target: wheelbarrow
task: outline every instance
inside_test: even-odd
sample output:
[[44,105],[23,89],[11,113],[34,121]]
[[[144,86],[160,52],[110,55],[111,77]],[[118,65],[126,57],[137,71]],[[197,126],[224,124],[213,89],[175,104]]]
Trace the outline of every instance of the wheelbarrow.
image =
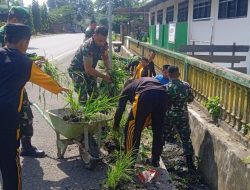
[[63,120],[63,116],[70,115],[69,109],[68,108],[49,110],[47,110],[45,114],[36,104],[32,103],[32,104],[41,114],[49,124],[56,134],[57,157],[61,159],[63,158],[68,145],[76,144],[79,146],[79,150],[80,156],[84,163],[87,169],[94,169],[97,161],[102,160],[100,149],[102,127],[107,125],[107,123],[113,119],[111,117],[101,113],[97,115],[94,121],[84,122],[72,122]]

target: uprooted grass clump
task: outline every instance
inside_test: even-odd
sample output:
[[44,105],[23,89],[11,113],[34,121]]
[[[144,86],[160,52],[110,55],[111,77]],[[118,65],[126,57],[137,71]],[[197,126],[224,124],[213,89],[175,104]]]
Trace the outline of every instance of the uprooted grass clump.
[[133,158],[132,153],[124,153],[124,152],[120,150],[121,151],[116,151],[115,154],[116,160],[114,164],[108,169],[107,178],[105,183],[108,188],[115,190],[115,189],[119,189],[119,186],[121,186],[125,183],[130,182],[132,181],[133,177],[134,170],[132,168],[135,162],[135,161]]
[[127,62],[126,64],[126,59],[113,55],[112,60],[113,62],[112,69],[109,74],[111,78],[112,82],[111,84],[104,81],[101,82],[99,88],[99,93],[102,94],[109,95],[107,96],[113,97],[119,95],[123,88],[126,81],[128,80],[129,76],[128,72],[126,70]]
[[56,81],[60,81],[60,73],[58,69],[54,64],[49,62],[50,61],[45,61],[42,65],[42,70],[49,75]]
[[103,115],[102,113],[106,114],[110,111],[116,107],[119,98],[118,96],[110,98],[104,95],[98,96],[100,97],[95,98],[92,96],[87,100],[83,103],[79,101],[79,97],[74,97],[73,93],[71,92],[66,95],[66,100],[69,106],[70,115],[66,115],[62,118],[66,121],[76,122],[87,121],[96,120],[99,116]]

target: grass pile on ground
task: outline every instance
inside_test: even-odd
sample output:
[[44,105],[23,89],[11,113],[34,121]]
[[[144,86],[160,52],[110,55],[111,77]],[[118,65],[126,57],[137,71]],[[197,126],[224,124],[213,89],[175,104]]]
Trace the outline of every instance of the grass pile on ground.
[[106,185],[111,189],[119,189],[119,185],[120,186],[122,187],[124,183],[131,182],[135,170],[131,169],[133,166],[135,161],[134,160],[131,153],[124,153],[124,151],[118,151],[120,152],[116,152],[116,161],[113,166],[110,167],[107,174]]

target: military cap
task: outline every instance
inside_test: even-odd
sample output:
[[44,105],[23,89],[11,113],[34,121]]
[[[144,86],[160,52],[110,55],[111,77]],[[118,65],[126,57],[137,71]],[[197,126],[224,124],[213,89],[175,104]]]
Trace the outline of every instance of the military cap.
[[171,74],[179,72],[179,70],[178,66],[174,66],[172,65],[168,67],[168,72]]
[[18,6],[12,6],[9,12],[8,17],[9,18],[15,18],[19,19],[23,21],[27,20],[31,17],[30,16],[28,9],[24,7]]
[[5,35],[8,37],[13,37],[17,36],[20,37],[30,37],[31,35],[31,30],[29,26],[22,24],[14,23],[12,24],[7,24],[5,27]]

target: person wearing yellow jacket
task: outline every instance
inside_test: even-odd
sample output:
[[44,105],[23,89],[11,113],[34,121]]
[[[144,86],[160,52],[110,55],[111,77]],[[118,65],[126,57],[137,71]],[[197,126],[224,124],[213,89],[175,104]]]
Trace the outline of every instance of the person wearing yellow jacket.
[[28,26],[21,24],[6,24],[5,39],[6,46],[0,49],[0,150],[1,154],[0,159],[0,169],[3,181],[3,190],[21,190],[21,170],[19,158],[19,147],[20,143],[19,130],[19,114],[22,103],[22,92],[25,85],[28,81],[38,85],[55,94],[57,94],[67,90],[61,86],[48,75],[45,73],[28,58],[25,53],[27,49],[31,35],[31,31]]
[[148,67],[149,63],[149,60],[147,58],[143,57],[142,58],[139,64],[137,65],[135,73],[133,78],[136,79],[140,79],[142,77],[150,77],[150,71]]

